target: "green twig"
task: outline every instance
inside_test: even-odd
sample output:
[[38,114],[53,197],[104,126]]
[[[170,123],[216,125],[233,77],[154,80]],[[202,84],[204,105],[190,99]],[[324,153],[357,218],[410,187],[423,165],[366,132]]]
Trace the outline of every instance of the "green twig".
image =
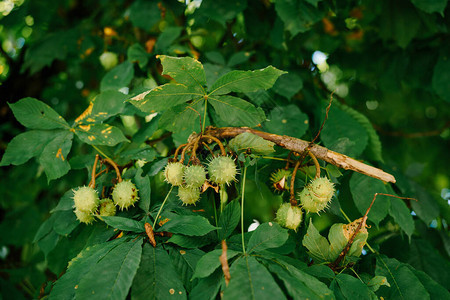
[[95,145],[91,145],[97,152],[101,154],[104,158],[111,159],[111,158],[104,153],[97,147]]
[[158,212],[153,224],[153,227],[154,229],[157,222],[159,216],[168,198],[172,191],[173,187],[172,185],[162,204]]
[[205,101],[204,114],[202,127],[201,132],[203,135],[205,128],[206,123],[207,109],[207,97],[205,97]]
[[242,192],[241,203],[241,227],[242,245],[244,256],[246,253],[245,247],[244,232],[244,200],[245,188],[246,174],[247,170],[247,166],[244,166],[244,170],[242,182],[242,189],[241,194]]

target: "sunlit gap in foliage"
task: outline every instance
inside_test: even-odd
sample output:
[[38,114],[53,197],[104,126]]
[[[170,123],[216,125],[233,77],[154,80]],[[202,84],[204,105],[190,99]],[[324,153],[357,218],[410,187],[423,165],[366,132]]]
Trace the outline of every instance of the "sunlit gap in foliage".
[[343,72],[340,68],[335,65],[329,66],[327,62],[328,56],[326,53],[319,51],[315,51],[312,56],[312,60],[321,74],[321,78],[322,80],[330,91],[334,91],[338,96],[342,97],[346,97],[348,94],[348,85],[344,82],[340,82],[343,81]]

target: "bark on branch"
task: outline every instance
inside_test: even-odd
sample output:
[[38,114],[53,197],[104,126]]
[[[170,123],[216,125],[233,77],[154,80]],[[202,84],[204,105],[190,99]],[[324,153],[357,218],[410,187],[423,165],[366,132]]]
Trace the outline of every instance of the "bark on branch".
[[345,155],[333,151],[321,146],[314,144],[311,147],[309,142],[293,137],[268,133],[246,127],[224,127],[220,128],[212,127],[208,127],[203,134],[214,136],[218,138],[231,138],[243,133],[248,132],[259,136],[284,148],[298,153],[302,153],[309,147],[309,151],[316,157],[343,169],[355,171],[374,178],[387,182],[395,183],[396,181],[394,176],[379,169],[365,164]]

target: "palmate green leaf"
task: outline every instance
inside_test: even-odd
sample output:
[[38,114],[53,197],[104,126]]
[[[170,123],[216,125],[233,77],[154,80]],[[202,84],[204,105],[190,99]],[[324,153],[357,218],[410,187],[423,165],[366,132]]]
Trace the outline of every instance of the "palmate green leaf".
[[146,31],[151,29],[150,28],[154,25],[161,19],[161,12],[158,6],[157,2],[142,0],[134,1],[130,8],[129,12],[130,16],[130,20],[134,26],[142,29]]
[[172,264],[169,256],[160,244],[155,248],[148,243],[145,243],[143,247],[141,263],[134,279],[131,291],[131,300],[137,300],[158,299],[162,300],[169,299],[186,299],[187,297],[186,292],[178,275]]
[[236,152],[244,152],[250,150],[253,154],[262,155],[269,155],[276,151],[274,149],[275,144],[260,137],[254,134],[246,132],[238,135],[229,142],[229,146]]
[[450,270],[450,262],[439,253],[436,248],[429,243],[429,241],[421,239],[413,238],[411,241],[408,262],[410,264],[416,269],[421,270],[425,272],[432,278],[441,285],[446,287],[450,285],[450,273],[447,271]]
[[129,218],[117,216],[101,216],[102,219],[105,223],[114,228],[125,231],[129,231],[139,233],[144,232],[145,230],[143,223]]
[[206,218],[200,216],[194,215],[177,215],[176,218],[171,219],[158,229],[157,232],[166,231],[168,232],[181,234],[189,236],[201,236],[206,234],[211,231],[216,229],[216,227],[212,226]]
[[395,259],[390,259],[385,256],[379,255],[377,258],[375,274],[379,276],[385,276],[390,284],[390,287],[381,286],[376,295],[381,296],[387,299],[401,299],[405,300],[410,299],[430,299],[430,295],[420,281],[409,268],[407,264],[404,264]]
[[112,126],[108,124],[89,124],[87,125],[79,125],[74,128],[76,134],[80,140],[88,144],[93,145],[97,145],[114,146],[121,142],[129,141],[127,139],[119,128]]
[[170,247],[169,251],[169,255],[173,266],[180,277],[188,294],[190,292],[193,286],[196,282],[193,280],[191,281],[192,276],[199,260],[205,253],[198,249],[191,249],[189,250]]
[[102,94],[97,95],[90,105],[75,121],[76,124],[100,123],[109,118],[122,112],[125,106],[125,100],[129,97],[124,94],[117,91],[112,90],[108,90],[101,93]]
[[329,112],[329,116],[320,135],[326,147],[334,151],[353,157],[359,156],[365,149],[368,143],[368,135],[365,128],[349,114],[336,106],[332,106]]
[[115,67],[106,74],[102,79],[100,85],[100,91],[103,92],[107,90],[114,90],[116,91],[120,89],[129,85],[134,76],[134,70],[133,65],[130,61],[125,61]]
[[411,0],[412,3],[418,8],[422,10],[427,13],[432,13],[437,12],[443,16],[444,16],[444,11],[447,5],[448,0],[431,0],[433,1],[427,0]]
[[202,2],[200,7],[198,10],[198,14],[205,15],[214,20],[218,22],[224,26],[226,25],[226,21],[230,20],[234,18],[247,7],[247,0],[217,0],[215,1],[208,1]]
[[73,189],[70,189],[64,193],[56,207],[49,212],[53,213],[57,211],[72,210],[74,205],[73,195],[74,195]]
[[432,80],[432,86],[434,90],[440,97],[450,103],[450,88],[448,83],[450,80],[450,55],[441,55],[436,64],[434,68]]
[[382,153],[382,147],[381,142],[379,137],[368,118],[362,114],[355,110],[347,106],[341,105],[340,108],[347,113],[352,117],[366,130],[368,137],[368,144],[366,150],[367,155],[372,159],[383,162]]
[[309,251],[308,253],[317,263],[329,261],[329,247],[330,245],[326,238],[320,235],[320,234],[315,227],[310,219],[310,223],[308,227],[307,232],[304,236],[302,242],[303,246],[305,246]]
[[419,201],[411,201],[412,210],[416,213],[419,218],[423,220],[427,225],[434,220],[439,215],[440,209],[438,204],[432,195],[424,188],[416,183],[411,181],[412,184],[415,191],[414,197]]
[[172,243],[184,248],[200,248],[206,245],[210,244],[216,240],[212,239],[208,236],[188,236],[176,234],[175,234],[166,242]]
[[[200,124],[200,116],[202,116],[204,111],[204,101],[197,100],[190,104],[184,104],[176,106],[169,110],[164,113],[159,121],[159,127],[175,133],[181,132],[186,130],[195,131],[194,128]],[[198,128],[199,132],[201,129],[199,126]]]
[[252,127],[256,126],[266,119],[264,113],[261,109],[257,109],[254,105],[242,99],[236,97],[230,96],[215,96],[213,97],[209,97],[208,101],[213,107],[216,112],[226,125],[227,124],[230,126],[245,126]]
[[302,81],[301,77],[294,73],[288,73],[283,75],[276,81],[276,82],[273,87],[273,89],[276,93],[281,95],[288,99],[289,100],[302,89],[303,85],[303,81]]
[[389,41],[392,39],[396,42],[399,47],[405,49],[418,33],[421,26],[421,18],[413,5],[410,1],[388,1],[383,3],[382,8],[381,8],[384,13],[380,15],[380,29],[379,34],[382,39]]
[[134,180],[139,191],[139,196],[140,198],[138,202],[138,206],[145,212],[149,212],[150,205],[151,201],[151,188],[150,179],[148,175],[142,177],[143,169],[139,168],[136,173]]
[[143,99],[139,100],[129,100],[132,104],[141,110],[147,113],[152,113],[160,111],[165,111],[173,107],[181,104],[195,97],[203,96],[198,93],[190,91],[190,89],[186,85],[180,84],[170,83],[160,86],[156,87],[150,91]]
[[75,213],[71,210],[67,210],[63,211],[58,211],[54,213],[55,215],[55,219],[53,225],[53,227],[54,231],[60,235],[66,236],[70,234],[80,223],[76,218],[76,217]]
[[96,299],[125,299],[131,286],[132,282],[140,263],[142,250],[142,239],[132,240],[123,243],[114,248],[101,259],[81,278],[76,294],[76,298],[81,299],[88,299],[93,297],[94,294]]
[[75,293],[83,276],[85,276],[97,263],[101,258],[118,245],[125,241],[122,239],[116,239],[110,242],[101,243],[91,247],[88,247],[82,251],[73,259],[69,263],[68,269],[61,278],[58,279],[53,287],[49,296],[49,300],[70,300],[75,298]]
[[268,266],[270,271],[276,275],[284,284],[290,296],[294,299],[334,299],[332,291],[327,288],[326,285],[321,282],[317,279],[297,269],[290,265],[283,267],[276,263],[271,262]]
[[367,300],[376,299],[376,297],[370,289],[359,279],[349,275],[340,273],[336,276],[333,283],[330,285],[336,289],[336,282],[339,287],[339,289],[344,298],[350,300],[356,299]]
[[309,125],[309,121],[308,116],[299,109],[297,105],[290,105],[286,106],[278,106],[273,109],[270,113],[268,117],[268,121],[264,122],[264,127],[268,132],[281,135],[285,135],[300,138],[304,135]]
[[140,68],[144,68],[147,64],[150,57],[150,56],[143,47],[143,46],[137,43],[129,47],[127,51],[127,57],[129,61],[133,62],[137,62]]
[[215,300],[218,293],[221,285],[224,280],[223,272],[221,269],[217,269],[214,273],[207,277],[198,280],[198,284],[194,286],[189,296],[189,299],[196,300]]
[[[197,264],[195,271],[191,279],[208,277],[210,275],[221,265],[219,258],[222,253],[222,249],[217,249],[207,253],[201,257]],[[227,252],[227,259],[228,261],[235,257],[239,252],[228,249]]]
[[275,3],[275,8],[278,15],[284,23],[285,27],[285,30],[289,31],[292,37],[296,35],[301,32],[305,32],[311,29],[314,24],[322,19],[324,13],[313,6],[309,4],[305,1],[285,0],[280,0]]
[[[387,193],[386,187],[382,181],[373,178],[359,173],[353,173],[350,182],[350,188],[353,199],[356,206],[361,215],[364,215],[369,206],[373,199],[375,193]],[[390,204],[391,199],[385,196],[377,196],[377,197],[368,215],[368,220],[372,221],[378,226],[379,222],[385,218],[389,210]]]
[[272,276],[265,267],[258,262],[254,257],[248,256],[243,256],[233,264],[230,269],[231,277],[228,287],[224,291],[223,298],[224,300],[231,299],[229,300],[242,299],[242,300],[249,299],[255,300],[262,299],[286,299],[286,298],[282,291]]
[[430,295],[430,299],[434,300],[449,299],[450,299],[450,292],[445,288],[441,285],[439,284],[424,272],[415,269],[408,265],[409,268],[420,281]]
[[172,44],[180,35],[183,29],[182,27],[168,27],[164,29],[164,30],[159,36],[157,40],[155,45],[155,49],[156,53],[165,53],[166,51]]
[[281,227],[276,223],[268,222],[260,225],[253,233],[246,248],[249,254],[255,251],[262,251],[266,249],[272,248],[276,248],[281,246],[287,241],[288,237],[288,230]]
[[197,60],[193,58],[187,57],[173,57],[164,55],[160,55],[156,57],[159,58],[163,67],[162,75],[167,75],[171,77],[178,83],[183,84],[193,89],[192,91],[202,94],[206,94],[204,88],[206,84],[206,79],[204,70],[202,64]]
[[17,102],[9,105],[16,119],[23,125],[28,128],[33,129],[45,129],[45,130],[62,128],[65,129],[69,129],[70,127],[66,121],[55,111],[49,106],[43,102],[33,98],[23,98]]
[[413,218],[409,209],[406,205],[403,200],[395,198],[390,199],[391,205],[389,209],[389,214],[393,217],[395,221],[402,229],[408,236],[410,238],[414,231],[415,227]]
[[13,138],[9,144],[4,154],[0,163],[0,166],[15,165],[20,165],[27,162],[31,158],[40,155],[45,147],[55,136],[60,130],[32,130],[20,134]]
[[40,156],[39,161],[43,168],[47,176],[48,181],[58,178],[66,174],[70,169],[70,165],[67,160],[67,157],[72,147],[73,133],[69,131],[60,131],[54,138],[53,140],[46,145],[42,152]]
[[287,73],[286,72],[279,70],[272,66],[269,66],[263,69],[252,71],[233,71],[226,74],[219,78],[212,86],[209,96],[216,96],[226,94],[230,92],[244,92],[242,93],[253,92],[262,89],[266,90],[272,87],[280,75]]
[[231,201],[225,208],[221,213],[219,219],[218,223],[219,231],[219,240],[224,240],[228,238],[234,230],[238,224],[240,219],[240,206],[238,201]]

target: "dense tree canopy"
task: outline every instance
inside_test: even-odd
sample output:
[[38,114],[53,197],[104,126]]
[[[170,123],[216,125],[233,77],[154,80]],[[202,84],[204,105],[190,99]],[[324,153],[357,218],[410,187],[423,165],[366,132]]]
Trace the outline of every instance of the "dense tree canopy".
[[302,299],[306,298],[353,299],[450,299],[450,241],[448,226],[450,219],[450,142],[450,24],[448,0],[357,0],[248,0],[158,1],[4,0],[0,2],[0,156],[0,221],[0,288],[3,299],[41,298],[62,299],[95,297],[101,299],[166,299],[170,296],[197,299]]

